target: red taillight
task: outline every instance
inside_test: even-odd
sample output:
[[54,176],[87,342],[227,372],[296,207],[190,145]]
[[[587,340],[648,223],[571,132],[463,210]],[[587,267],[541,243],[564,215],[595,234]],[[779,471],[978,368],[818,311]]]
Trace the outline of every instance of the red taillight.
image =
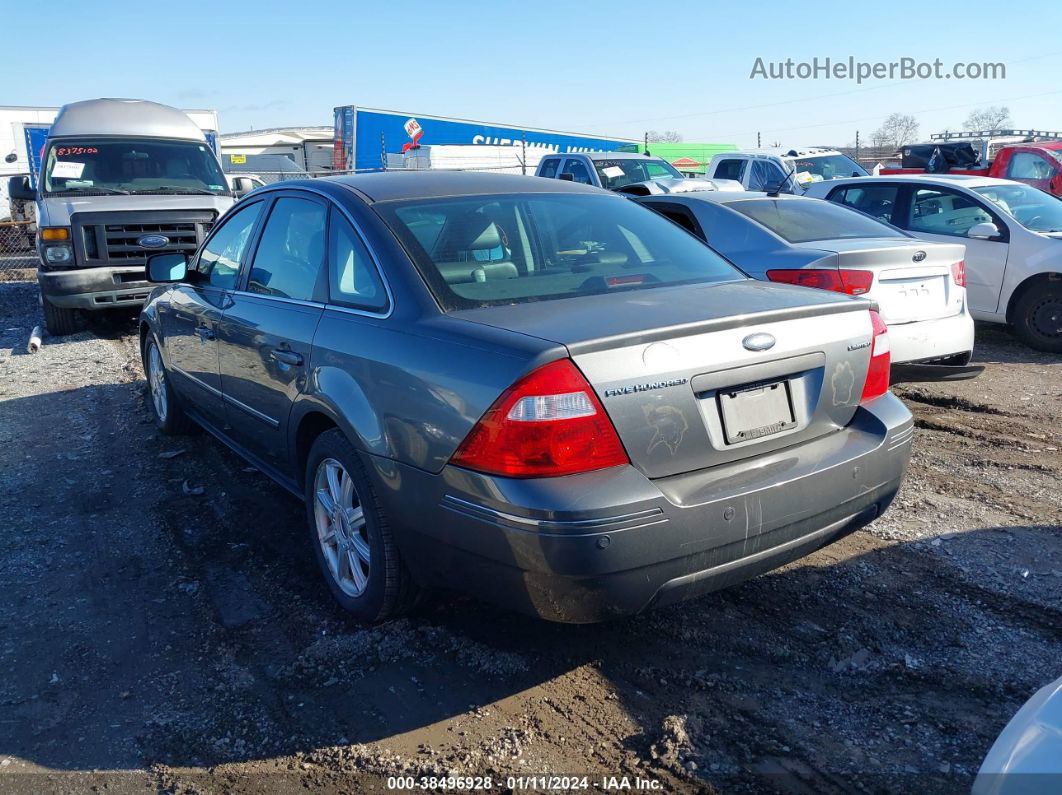
[[966,279],[965,264],[964,259],[951,265],[952,276],[955,284],[962,287],[966,287]]
[[887,326],[876,311],[870,310],[873,329],[873,335],[871,347],[871,357],[860,402],[863,403],[878,397],[886,393],[889,387],[891,358]]
[[847,269],[777,269],[766,271],[769,281],[786,283],[844,293],[850,295],[859,295],[869,292],[873,282],[873,272]]
[[561,359],[541,367],[519,380],[499,397],[473,428],[453,456],[451,463],[478,471],[512,477],[548,477],[573,474],[626,464],[629,460],[617,434],[592,388],[570,359]]

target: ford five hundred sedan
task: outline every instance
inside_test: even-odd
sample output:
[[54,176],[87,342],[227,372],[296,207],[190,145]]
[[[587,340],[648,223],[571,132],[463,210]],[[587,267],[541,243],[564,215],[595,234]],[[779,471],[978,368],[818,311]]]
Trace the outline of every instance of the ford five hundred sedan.
[[911,414],[889,391],[888,331],[870,301],[815,289],[750,280],[682,228],[623,197],[590,186],[527,177],[435,172],[375,174],[281,183],[251,192],[222,219],[194,255],[162,254],[148,262],[155,288],[140,318],[143,359],[156,423],[165,433],[200,424],[306,503],[307,537],[335,600],[361,620],[378,621],[401,613],[421,587],[452,587],[553,621],[588,622],[641,611],[727,586],[795,559],[870,522],[890,504],[906,468],[913,431]]

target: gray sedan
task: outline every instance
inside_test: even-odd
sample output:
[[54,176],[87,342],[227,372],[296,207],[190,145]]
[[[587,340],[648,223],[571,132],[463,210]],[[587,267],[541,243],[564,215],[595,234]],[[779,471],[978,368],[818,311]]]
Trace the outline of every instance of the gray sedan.
[[911,415],[889,391],[888,334],[870,302],[828,292],[752,281],[692,236],[620,195],[572,183],[483,174],[401,173],[286,182],[252,192],[221,219],[195,255],[157,255],[148,264],[156,288],[140,316],[142,351],[156,423],[167,434],[197,422],[305,502],[309,540],[329,588],[339,603],[363,621],[383,620],[409,607],[419,587],[458,588],[545,618],[582,623],[634,612],[715,590],[793,560],[875,519],[892,501],[907,465],[913,431]]

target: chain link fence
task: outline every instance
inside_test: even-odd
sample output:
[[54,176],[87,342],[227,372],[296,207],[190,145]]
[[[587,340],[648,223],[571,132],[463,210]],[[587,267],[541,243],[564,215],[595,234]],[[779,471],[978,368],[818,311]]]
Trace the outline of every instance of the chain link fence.
[[35,246],[36,222],[34,202],[30,201],[11,199],[8,188],[10,178],[19,178],[24,175],[10,175],[0,179],[0,282],[15,281],[31,281],[35,279],[37,258]]

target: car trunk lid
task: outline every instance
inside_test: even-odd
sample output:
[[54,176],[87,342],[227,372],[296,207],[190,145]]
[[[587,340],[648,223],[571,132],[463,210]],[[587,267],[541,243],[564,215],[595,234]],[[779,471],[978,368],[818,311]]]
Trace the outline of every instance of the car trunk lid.
[[599,397],[622,440],[633,465],[653,479],[755,456],[824,435],[847,425],[858,405],[870,355],[871,327],[867,302],[824,291],[749,281],[665,288],[460,311],[451,316],[535,336],[564,345]]
[[[885,238],[877,240],[864,239],[848,241],[817,241],[799,246],[827,251],[833,255],[826,260],[828,267],[873,272],[874,279],[870,289],[864,296],[877,302],[883,320],[889,325],[893,325],[954,316],[962,311],[965,290],[955,283],[952,277],[952,265],[962,260],[965,252],[963,245],[926,243],[921,241]],[[816,263],[810,267],[822,267],[823,263]]]

